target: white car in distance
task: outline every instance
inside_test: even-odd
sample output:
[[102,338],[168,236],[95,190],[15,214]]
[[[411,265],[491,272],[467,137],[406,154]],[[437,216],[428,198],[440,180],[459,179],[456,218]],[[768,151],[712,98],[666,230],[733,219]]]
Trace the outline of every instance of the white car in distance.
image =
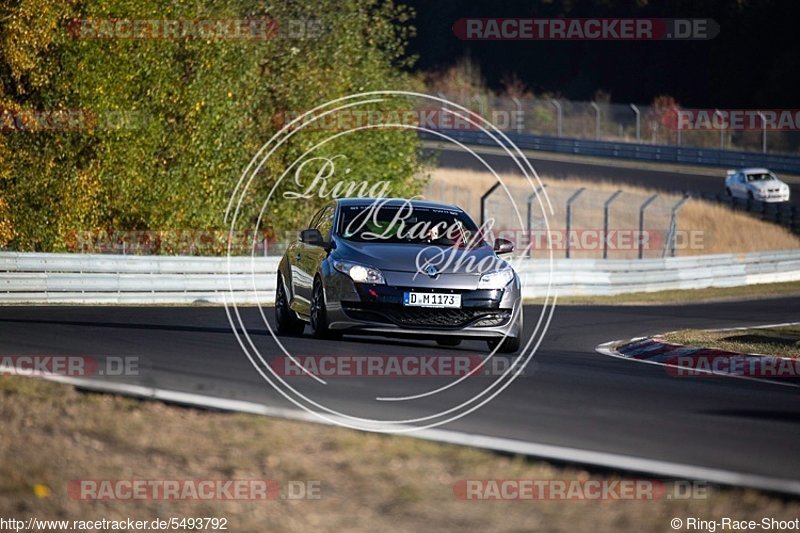
[[763,168],[745,168],[737,170],[728,170],[725,182],[725,191],[728,196],[756,200],[763,202],[788,202],[790,198],[790,190],[789,185],[778,179],[776,175],[767,169]]

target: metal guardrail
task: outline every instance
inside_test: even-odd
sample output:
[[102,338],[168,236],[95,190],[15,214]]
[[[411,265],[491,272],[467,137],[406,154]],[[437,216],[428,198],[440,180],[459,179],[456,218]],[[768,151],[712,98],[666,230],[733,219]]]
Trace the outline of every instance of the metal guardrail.
[[518,271],[523,283],[523,295],[528,298],[545,296],[548,280],[556,293],[563,296],[612,295],[640,292],[718,287],[730,287],[800,280],[800,250],[764,252],[744,254],[728,254],[636,260],[560,259],[554,261],[552,278],[546,261],[521,261]]
[[161,304],[220,303],[231,301],[244,304],[269,303],[274,301],[275,275],[280,257],[236,257],[229,260],[225,257],[143,256],[21,253],[5,252],[0,254],[0,303]]
[[[273,303],[278,258],[232,258],[229,274],[228,258],[47,254],[2,252],[0,256],[0,304],[181,304],[234,302],[238,304]],[[665,290],[739,286],[763,283],[800,280],[800,250],[787,251],[636,260],[555,259],[551,279],[549,261],[521,259],[515,264],[523,282],[524,297],[543,297],[550,283],[552,291],[562,296],[607,295]]]
[[[640,161],[697,165],[730,168],[757,167],[766,167],[774,171],[800,174],[800,156],[731,151],[715,149],[591,140],[563,138],[512,132],[505,132],[509,139],[521,149],[542,151],[575,155],[624,159]],[[496,146],[495,142],[479,131],[469,130],[442,129],[438,131],[466,144]],[[438,136],[422,131],[419,136],[426,140],[441,140]]]

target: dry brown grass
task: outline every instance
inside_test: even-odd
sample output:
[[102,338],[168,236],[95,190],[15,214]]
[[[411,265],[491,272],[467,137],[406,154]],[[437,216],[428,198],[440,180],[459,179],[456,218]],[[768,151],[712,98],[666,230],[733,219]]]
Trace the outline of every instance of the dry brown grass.
[[[784,228],[703,200],[692,199],[683,206],[678,215],[678,230],[685,232],[702,232],[702,246],[681,248],[677,255],[696,255],[794,249],[800,248],[800,238]],[[564,203],[571,193],[581,187],[588,189],[575,204],[572,228],[602,228],[602,203],[613,191],[620,190],[625,192],[612,206],[611,228],[638,229],[638,208],[644,199],[659,191],[604,181],[588,181],[575,177],[557,179],[541,176],[546,186],[554,212],[549,217],[551,228],[564,228],[565,213]],[[425,192],[426,198],[459,204],[477,218],[480,210],[480,196],[497,181],[491,173],[439,168],[431,171],[431,179]],[[661,193],[659,199],[648,208],[646,227],[661,230],[666,230],[670,206],[680,200],[680,196]],[[525,200],[534,189],[524,179],[516,175],[500,175],[524,218]],[[518,219],[511,220],[512,204],[500,190],[491,196],[498,199],[494,205],[490,204],[491,215],[501,220],[507,214],[506,227],[519,227]],[[595,257],[600,254],[592,252],[583,252],[575,257]],[[618,254],[611,258],[629,257],[633,254]]]
[[[3,421],[0,445],[0,517],[56,519],[149,519],[188,516],[229,518],[228,530],[239,532],[284,531],[426,531],[433,530],[486,531],[668,531],[671,517],[793,518],[800,513],[800,503],[750,490],[710,488],[707,499],[640,501],[566,501],[530,502],[464,501],[454,498],[453,485],[462,479],[585,479],[591,477],[615,479],[609,474],[601,475],[457,446],[432,443],[405,437],[361,433],[349,430],[248,415],[207,412],[106,395],[80,394],[70,387],[29,378],[0,376],[0,415]],[[72,479],[232,479],[321,480],[321,499],[296,501],[280,500],[265,502],[76,501],[66,495],[66,484]]]
[[[772,299],[781,297],[800,296],[800,281],[788,282],[770,283],[732,287],[712,287],[701,289],[693,289],[630,293],[614,295],[559,296],[557,305],[648,305],[681,304],[766,299]],[[544,303],[544,298],[525,299],[526,303]]]
[[693,346],[714,348],[737,353],[768,355],[796,358],[800,358],[800,324],[783,326],[754,328],[743,330],[681,330],[660,336],[668,342]]

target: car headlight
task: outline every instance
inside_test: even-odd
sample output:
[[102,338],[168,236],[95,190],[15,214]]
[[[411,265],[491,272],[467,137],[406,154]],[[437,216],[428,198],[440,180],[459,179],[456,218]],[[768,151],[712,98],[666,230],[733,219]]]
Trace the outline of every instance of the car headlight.
[[503,289],[514,277],[514,271],[509,268],[506,269],[492,272],[482,275],[478,284],[478,289]]
[[385,284],[385,280],[380,270],[360,264],[344,261],[335,260],[333,263],[334,268],[338,271],[349,276],[355,282],[377,284]]

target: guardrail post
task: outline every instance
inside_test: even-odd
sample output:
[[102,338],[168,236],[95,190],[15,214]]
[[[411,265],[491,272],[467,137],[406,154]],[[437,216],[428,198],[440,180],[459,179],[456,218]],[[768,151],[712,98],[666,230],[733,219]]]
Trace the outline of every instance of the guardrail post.
[[609,227],[609,209],[611,204],[622,194],[623,190],[618,190],[610,196],[604,203],[604,220],[603,243],[603,259],[608,259],[608,239],[607,239]]
[[580,195],[585,189],[583,186],[574,193],[569,198],[566,203],[566,258],[570,258],[570,254],[571,242],[570,236],[572,217],[572,204]]
[[[533,199],[537,197],[540,192],[547,186],[545,185],[541,185],[536,188],[536,190],[527,197],[527,224],[528,238],[530,239],[532,236],[532,203]],[[531,243],[529,242],[527,249],[527,256],[531,257]]]
[[480,203],[480,224],[482,228],[486,220],[485,214],[485,208],[486,200],[500,185],[499,181],[493,185],[481,196]]
[[665,240],[665,245],[664,256],[666,256],[667,248],[669,246],[669,253],[671,257],[675,257],[676,253],[677,227],[677,218],[679,209],[690,199],[688,192],[684,192],[684,197],[680,200],[672,207],[670,217],[670,224],[667,237]]
[[639,213],[638,255],[638,259],[643,259],[643,250],[644,242],[643,238],[644,230],[644,216],[646,208],[654,201],[655,201],[659,194],[654,194],[649,198],[640,206]]

